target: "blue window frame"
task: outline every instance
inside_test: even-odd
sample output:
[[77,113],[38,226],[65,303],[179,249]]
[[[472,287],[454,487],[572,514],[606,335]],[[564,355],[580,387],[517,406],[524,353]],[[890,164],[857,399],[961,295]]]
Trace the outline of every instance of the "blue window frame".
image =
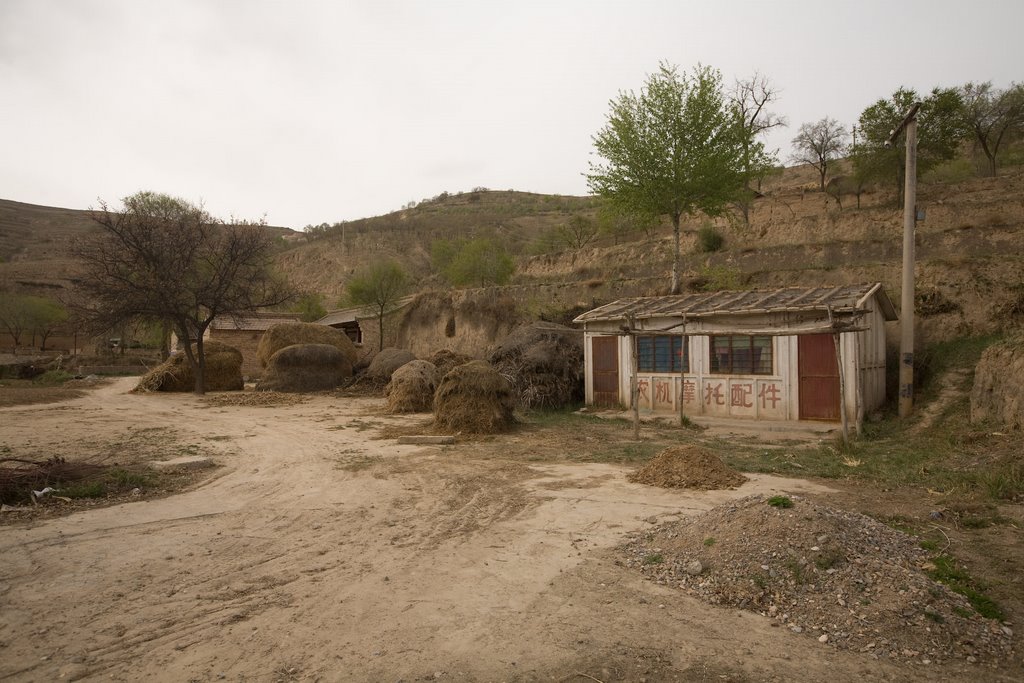
[[637,360],[639,372],[669,373],[689,372],[688,345],[684,336],[676,335],[639,335],[637,339]]

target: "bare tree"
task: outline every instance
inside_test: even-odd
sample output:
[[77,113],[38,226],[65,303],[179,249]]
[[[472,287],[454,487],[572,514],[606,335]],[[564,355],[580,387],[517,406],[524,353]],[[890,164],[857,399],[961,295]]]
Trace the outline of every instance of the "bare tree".
[[792,160],[813,166],[819,172],[819,185],[820,191],[825,192],[825,181],[830,163],[841,156],[846,147],[846,141],[848,134],[844,126],[834,119],[826,117],[815,123],[806,123],[802,125],[797,135],[793,140],[794,150]]
[[262,223],[225,222],[211,216],[200,206],[163,194],[142,191],[124,199],[124,211],[113,213],[103,201],[93,217],[103,230],[96,238],[77,243],[75,250],[87,269],[81,285],[86,303],[84,313],[94,329],[111,328],[140,318],[170,323],[184,342],[184,351],[195,374],[195,393],[205,393],[205,360],[203,335],[217,316],[236,316],[284,303],[292,296],[289,288],[271,271],[272,237]]
[[[736,80],[731,98],[733,105],[737,110],[741,126],[745,133],[744,165],[748,178],[748,192],[736,205],[742,215],[745,224],[749,224],[749,213],[752,199],[760,189],[761,182],[765,174],[777,160],[777,150],[765,150],[760,146],[755,145],[758,138],[773,128],[789,126],[787,119],[772,112],[766,108],[779,100],[780,91],[765,75],[755,72],[750,80]],[[749,186],[750,182],[756,182],[756,189]]]
[[582,215],[574,215],[564,224],[558,228],[559,235],[570,249],[582,249],[598,238],[598,227],[594,221],[587,217]]
[[964,105],[964,114],[979,146],[988,160],[988,173],[992,176],[996,175],[996,158],[1002,144],[1024,132],[1024,84],[1013,83],[1004,90],[995,89],[989,81],[981,84],[967,83],[960,90]]

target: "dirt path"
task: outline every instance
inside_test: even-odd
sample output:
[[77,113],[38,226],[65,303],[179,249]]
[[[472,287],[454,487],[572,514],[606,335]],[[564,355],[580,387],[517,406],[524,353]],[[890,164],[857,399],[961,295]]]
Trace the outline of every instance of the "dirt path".
[[379,428],[400,418],[378,416],[379,400],[316,398],[298,405],[277,408],[217,407],[188,395],[128,395],[131,380],[120,380],[69,403],[0,409],[0,440],[13,447],[55,448],[132,429],[172,430],[178,436],[168,448],[195,441],[216,452],[223,470],[195,490],[166,498],[92,510],[29,525],[0,527],[0,679],[18,681],[83,680],[154,681],[641,680],[969,680],[970,671],[901,666],[841,651],[779,629],[757,615],[705,605],[675,590],[654,584],[619,565],[622,535],[667,518],[691,515],[730,499],[758,492],[823,492],[822,486],[755,474],[740,490],[697,493],[661,490],[625,481],[623,467],[595,464],[533,465],[491,458],[473,458],[457,446],[445,451],[372,439]]

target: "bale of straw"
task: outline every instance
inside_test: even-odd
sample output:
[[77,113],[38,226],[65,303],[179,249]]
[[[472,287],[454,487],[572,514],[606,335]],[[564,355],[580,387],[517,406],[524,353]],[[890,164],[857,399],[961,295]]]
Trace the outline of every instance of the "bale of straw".
[[584,395],[584,357],[582,336],[578,330],[553,323],[536,322],[517,328],[496,347],[489,357],[490,362],[513,386],[517,406],[523,408],[555,408],[582,402]]
[[[241,370],[243,359],[242,353],[233,347],[214,341],[207,341],[203,343],[205,360],[204,375],[204,382],[206,391],[238,391],[245,388]],[[186,354],[182,352],[174,355],[141,377],[134,391],[190,392],[194,390],[195,376]],[[192,350],[194,355],[198,353],[193,343]]]
[[474,360],[470,356],[447,349],[442,349],[437,351],[427,359],[437,367],[438,377],[441,378],[454,368]]
[[389,381],[396,370],[417,358],[409,350],[394,348],[384,348],[375,355],[366,370],[365,374],[368,378],[380,380],[385,382]]
[[330,344],[294,344],[280,349],[271,356],[263,376],[256,387],[256,391],[307,392],[329,390],[338,386],[352,375],[351,363],[342,350]]
[[508,431],[515,425],[513,392],[510,383],[485,361],[473,361],[453,368],[441,379],[434,397],[435,426],[440,430],[452,433],[468,433],[487,434]]
[[389,413],[429,412],[432,408],[435,391],[437,387],[437,369],[432,363],[422,360],[413,360],[395,370],[385,391]]
[[344,332],[328,326],[312,323],[290,322],[275,325],[271,327],[262,335],[257,348],[257,355],[263,367],[268,367],[270,359],[275,353],[288,346],[299,344],[326,344],[337,347],[345,356],[350,367],[355,364],[358,355],[355,346]]

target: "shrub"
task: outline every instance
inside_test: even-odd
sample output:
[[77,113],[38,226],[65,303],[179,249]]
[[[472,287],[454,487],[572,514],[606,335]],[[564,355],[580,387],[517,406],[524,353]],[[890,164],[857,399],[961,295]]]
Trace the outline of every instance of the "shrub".
[[709,224],[706,224],[699,229],[697,234],[698,242],[697,242],[699,251],[705,253],[710,253],[719,251],[724,247],[725,239],[723,235],[713,226]]

